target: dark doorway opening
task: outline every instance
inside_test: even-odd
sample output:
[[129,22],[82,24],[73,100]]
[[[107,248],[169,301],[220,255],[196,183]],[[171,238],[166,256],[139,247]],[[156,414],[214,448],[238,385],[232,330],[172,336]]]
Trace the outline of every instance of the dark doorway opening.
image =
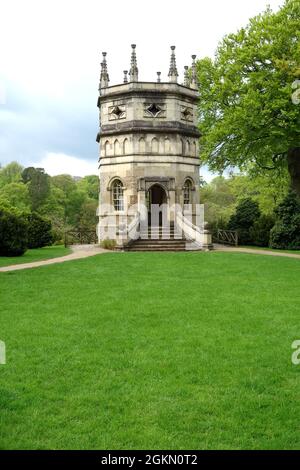
[[[160,228],[163,224],[163,209],[162,205],[167,204],[167,197],[166,192],[162,186],[155,184],[149,189],[147,193],[148,213],[148,225],[150,226],[159,224]],[[158,206],[160,205],[158,215],[157,212]]]

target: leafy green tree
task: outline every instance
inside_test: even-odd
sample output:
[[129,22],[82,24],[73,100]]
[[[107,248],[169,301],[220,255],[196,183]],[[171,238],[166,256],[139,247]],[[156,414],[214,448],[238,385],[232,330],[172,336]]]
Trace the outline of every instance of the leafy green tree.
[[65,174],[61,174],[63,175],[52,176],[51,181],[52,185],[58,188],[63,191],[63,192],[67,197],[69,196],[71,192],[76,190],[76,183],[74,179],[71,175]]
[[78,181],[77,185],[78,189],[85,191],[87,193],[88,197],[97,201],[99,200],[99,177],[95,175],[90,175],[84,177]]
[[200,200],[203,205],[204,203],[205,211],[205,220],[212,232],[218,228],[225,228],[228,222],[230,217],[234,211],[236,203],[236,197],[232,192],[229,180],[221,176],[213,179],[210,183],[203,186],[200,190]]
[[1,205],[4,205],[8,207],[13,207],[20,210],[22,212],[29,212],[30,208],[30,198],[28,188],[26,185],[21,182],[12,182],[7,184],[0,189],[0,201]]
[[285,197],[288,192],[289,188],[288,176],[286,172],[282,172],[280,175],[272,172],[271,174],[261,174],[254,176],[250,176],[246,174],[242,175],[235,175],[228,180],[229,182],[230,190],[238,202],[245,197],[249,197],[258,203],[261,211],[263,213],[271,216],[274,212],[275,208],[281,200]]
[[31,203],[31,207],[32,211],[37,211],[44,202],[49,195],[50,191],[50,179],[49,175],[45,173],[44,169],[40,168],[28,167],[23,170],[22,175],[22,179],[24,183],[28,185],[29,194]]
[[51,177],[45,173],[44,169],[31,167],[23,169],[18,163],[13,162],[0,169],[0,206],[7,211],[17,214],[35,212],[51,220],[53,232],[54,241],[59,241],[63,240],[65,230],[81,226],[93,230],[97,225],[96,210],[98,205],[99,189],[99,178],[95,175],[90,175],[82,178],[78,181],[70,175],[64,174]]
[[51,245],[53,240],[52,233],[52,226],[51,221],[47,219],[36,213],[32,213],[27,217],[28,223],[28,248],[40,248],[46,246]]
[[279,205],[275,211],[277,218],[277,220],[270,234],[270,245],[272,248],[283,249],[300,249],[300,198],[294,191],[290,191],[284,200]]
[[275,221],[274,215],[268,215],[262,214],[257,221],[255,221],[253,225],[250,229],[250,237],[253,243],[253,245],[263,247],[268,247],[270,239],[270,232],[274,225]]
[[89,198],[82,204],[80,212],[80,217],[78,223],[79,227],[90,230],[95,230],[96,228],[97,221],[96,212],[98,206],[98,202],[93,199]]
[[65,221],[65,208],[67,199],[65,193],[60,189],[52,184],[52,180],[51,183],[50,193],[46,200],[39,210],[39,214],[44,216],[50,219],[52,223],[53,238],[54,242],[60,242],[64,239]]
[[13,183],[17,183],[21,181],[22,180],[21,176],[23,169],[23,168],[19,163],[15,162],[11,162],[2,168],[0,168],[0,188],[3,187],[8,184]]
[[66,224],[76,227],[79,227],[80,223],[80,219],[81,211],[83,205],[87,199],[87,196],[85,192],[76,189],[70,193],[67,199],[66,204],[65,210],[66,216]]
[[291,102],[292,84],[300,75],[299,55],[300,51],[300,30],[299,26],[300,10],[300,0],[286,0],[283,7],[275,13],[268,8],[265,12],[250,20],[249,25],[234,34],[227,35],[220,44],[213,60],[206,58],[198,62],[198,73],[200,88],[199,112],[200,130],[202,134],[201,145],[201,159],[208,164],[211,170],[218,171],[233,167],[249,170],[257,174],[262,171],[288,169],[292,188],[300,195],[300,107]]
[[289,187],[287,175],[286,172],[279,177],[274,174],[270,175],[258,175],[255,177],[244,174],[232,174],[229,178],[217,177],[200,189],[200,200],[205,206],[205,219],[209,224],[210,228],[213,230],[217,228],[226,228],[230,217],[234,213],[239,202],[246,198],[250,198],[258,203],[261,213],[272,218],[274,214],[274,210],[277,205],[286,195]]
[[235,230],[238,232],[239,240],[239,244],[244,244],[246,245],[251,244],[252,240],[250,233],[250,229],[252,228],[254,224],[259,218],[261,214],[259,208],[258,203],[249,198],[244,198],[238,205],[235,213],[231,217],[228,224],[228,230]]
[[15,213],[0,209],[0,256],[19,256],[23,255],[27,248],[28,227],[27,222],[23,216],[18,215]]

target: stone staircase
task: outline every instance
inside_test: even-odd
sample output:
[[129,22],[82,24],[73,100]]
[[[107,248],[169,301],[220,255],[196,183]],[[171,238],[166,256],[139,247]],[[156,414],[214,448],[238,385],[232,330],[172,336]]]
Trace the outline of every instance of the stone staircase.
[[178,238],[178,235],[176,236],[174,228],[174,224],[171,224],[170,229],[167,229],[163,227],[149,227],[147,232],[141,232],[141,237],[137,240],[131,243],[125,250],[134,252],[141,251],[173,251],[171,252],[185,251],[186,247],[186,240],[183,238]]

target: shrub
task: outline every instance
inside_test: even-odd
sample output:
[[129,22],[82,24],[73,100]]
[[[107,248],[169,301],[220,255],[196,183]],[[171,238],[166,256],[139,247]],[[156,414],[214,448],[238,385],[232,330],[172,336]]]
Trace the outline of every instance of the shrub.
[[0,209],[0,256],[19,256],[23,255],[27,248],[28,236],[28,225],[25,217]]
[[235,213],[231,217],[228,224],[228,230],[235,230],[238,232],[239,240],[239,244],[247,245],[252,243],[252,239],[250,233],[250,229],[259,218],[260,214],[258,203],[250,198],[244,198],[238,205]]
[[277,217],[276,223],[271,231],[270,238],[270,247],[277,249],[283,249],[300,250],[300,200],[296,193],[291,190],[289,193],[279,206],[274,210]]
[[31,213],[28,217],[28,248],[38,248],[53,244],[52,243],[53,239],[52,232],[52,228],[51,221],[43,217],[36,213]]
[[114,250],[116,246],[116,241],[111,239],[105,239],[100,242],[100,246],[105,249],[112,250]]
[[254,222],[253,226],[250,229],[250,237],[252,240],[254,245],[264,247],[268,247],[270,240],[270,232],[273,227],[275,223],[275,219],[273,216],[267,215],[262,214],[258,220]]

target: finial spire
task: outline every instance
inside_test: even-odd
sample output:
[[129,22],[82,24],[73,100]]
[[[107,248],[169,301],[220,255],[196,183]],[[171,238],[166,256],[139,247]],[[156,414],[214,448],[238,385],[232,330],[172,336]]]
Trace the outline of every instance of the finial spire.
[[188,70],[188,66],[184,66],[184,86],[189,87],[190,85],[190,79]]
[[196,68],[196,64],[195,59],[196,59],[196,55],[192,55],[193,62],[192,65],[192,69],[191,80],[190,87],[197,90],[198,88],[197,72]]
[[123,82],[126,83],[128,83],[128,71],[126,70],[124,70],[123,74],[124,72],[124,78]]
[[169,72],[168,77],[169,75],[169,81],[172,82],[177,83],[178,71],[177,72],[175,52],[175,46],[171,46],[171,58]]
[[103,59],[101,63],[100,85],[99,88],[99,89],[108,87],[109,83],[109,77],[107,69],[107,65],[106,58],[107,53],[102,51]]
[[130,46],[132,47],[131,60],[131,65],[129,73],[131,82],[137,82],[138,80],[138,71],[136,55],[135,48],[136,50],[136,46],[137,45],[133,44]]
[[157,83],[160,83],[161,81],[161,72],[157,72]]

